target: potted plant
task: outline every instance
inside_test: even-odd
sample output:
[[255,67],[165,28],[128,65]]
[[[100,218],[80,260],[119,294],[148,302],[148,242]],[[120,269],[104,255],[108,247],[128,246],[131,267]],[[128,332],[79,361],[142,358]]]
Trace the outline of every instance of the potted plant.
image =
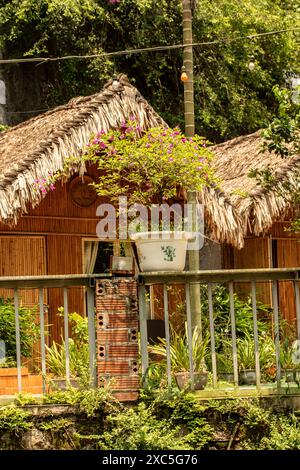
[[288,339],[286,339],[281,346],[279,355],[281,370],[281,378],[285,380],[285,382],[293,382],[295,379],[294,374],[295,376],[295,372],[296,366],[294,360],[293,354],[294,352],[293,347],[290,346],[289,343]]
[[222,349],[217,354],[217,369],[219,378],[224,381],[232,383],[234,382],[233,365],[232,347],[230,342],[224,339],[222,345]]
[[[181,205],[177,203],[174,214],[170,209],[170,204],[184,198],[185,189],[199,191],[213,180],[213,174],[209,164],[212,155],[206,147],[206,141],[200,137],[186,138],[178,128],[173,129],[159,127],[143,132],[133,120],[121,125],[119,129],[111,130],[106,133],[102,131],[93,137],[84,154],[84,160],[95,163],[102,175],[94,185],[98,195],[108,197],[115,206],[119,207],[119,214],[125,211],[129,217],[135,217],[138,210],[139,216],[130,222],[128,231],[131,238],[136,244],[141,270],[145,271],[158,270],[184,270],[187,243],[193,236],[190,232],[193,227],[186,227]],[[120,205],[120,196],[126,207]],[[124,227],[118,227],[120,232]]]
[[[244,338],[238,338],[237,343],[237,356],[239,369],[240,384],[254,385],[256,382],[255,357],[255,348],[254,337],[248,333],[247,333]],[[259,337],[259,358],[260,370],[263,371],[270,368],[273,363],[274,365],[275,351],[274,344],[272,338],[267,334],[261,334]]]
[[[188,341],[187,326],[185,323],[185,330],[183,334],[177,333],[175,329],[171,327],[170,330],[170,344],[171,366],[177,384],[179,388],[190,388],[190,373],[189,350]],[[203,389],[207,383],[207,370],[205,362],[208,352],[209,337],[201,338],[198,326],[194,330],[192,338],[193,354],[194,380],[194,389],[197,390]],[[149,351],[155,355],[162,358],[166,358],[166,338],[159,338],[159,343],[149,347]]]
[[[89,381],[89,361],[88,338],[88,323],[87,318],[82,316],[75,312],[68,315],[71,326],[71,336],[68,341],[69,351],[69,356],[70,378],[69,385],[75,387],[88,385]],[[59,344],[54,341],[50,347],[46,345],[46,356],[47,370],[51,375],[50,384],[50,388],[63,390],[67,388],[66,379],[66,346],[64,338],[61,338],[61,342]],[[59,314],[63,315],[63,306],[59,310]]]

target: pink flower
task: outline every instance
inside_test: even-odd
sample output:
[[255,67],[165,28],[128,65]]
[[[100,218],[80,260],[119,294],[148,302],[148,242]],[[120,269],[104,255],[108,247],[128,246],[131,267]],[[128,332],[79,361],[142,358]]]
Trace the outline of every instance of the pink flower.
[[169,157],[168,161],[169,159],[169,162],[172,162],[174,160],[173,157]]
[[98,143],[100,142],[99,139],[94,139],[93,142],[94,145],[100,144]]
[[54,184],[52,182],[50,185],[50,190],[53,191],[56,189]]
[[187,142],[187,138],[183,137],[185,138],[183,138],[180,140],[184,143]]
[[44,186],[41,190],[42,193],[45,194],[47,193],[47,191]]
[[150,148],[151,147],[150,143],[147,143],[146,146],[146,148]]
[[101,149],[103,149],[107,148],[107,145],[102,141],[101,140],[99,145]]

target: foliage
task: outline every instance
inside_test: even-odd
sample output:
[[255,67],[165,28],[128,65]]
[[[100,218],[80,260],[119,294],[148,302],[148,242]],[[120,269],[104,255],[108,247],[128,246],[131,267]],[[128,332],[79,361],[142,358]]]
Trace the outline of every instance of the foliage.
[[[216,339],[216,349],[221,349],[224,340],[228,339],[231,335],[230,304],[230,295],[228,289],[223,285],[217,285],[213,290],[212,296],[213,302],[214,324]],[[234,292],[234,300],[235,322],[237,337],[243,337],[248,334],[253,334],[253,324],[252,301],[251,296],[242,297]],[[270,307],[257,300],[258,326],[258,331],[262,333],[269,330],[268,320],[270,319]],[[203,321],[203,329],[209,330],[209,321],[208,294],[206,286],[201,286],[201,306]]]
[[217,368],[218,372],[225,373],[231,373],[233,370],[233,363],[232,346],[230,342],[225,338],[222,342],[222,350],[216,353],[217,363]]
[[0,132],[7,131],[5,130],[9,129],[9,126],[4,124],[0,124]]
[[284,416],[280,416],[276,418],[271,420],[269,431],[269,435],[263,436],[260,442],[259,449],[262,450],[300,450],[300,430],[299,421],[292,415],[288,418]]
[[[278,114],[264,131],[262,135],[266,140],[264,148],[267,148],[269,151],[281,156],[283,159],[299,153],[300,149],[300,95],[297,100],[295,97],[295,91],[282,88],[282,90],[278,85],[272,88],[279,105]],[[300,94],[300,88],[298,92]]]
[[179,128],[172,129],[168,128],[152,128],[142,133],[140,128],[134,120],[127,122],[123,122],[120,129],[112,130],[107,133],[100,131],[92,140],[84,155],[84,159],[96,163],[100,171],[104,173],[105,177],[100,178],[95,187],[98,194],[102,196],[109,196],[112,202],[118,202],[119,196],[127,196],[129,205],[136,203],[148,206],[152,203],[162,203],[176,196],[180,188],[188,189],[201,190],[203,186],[213,182],[213,174],[209,164],[212,155],[206,147],[207,143],[204,139],[198,136],[188,139],[180,132]]
[[48,394],[44,396],[43,401],[44,404],[60,404],[77,405],[81,411],[87,415],[87,417],[94,417],[99,411],[103,411],[105,407],[112,403],[113,401],[108,388],[101,388],[95,389],[81,390],[74,388],[70,387],[67,391],[55,391]]
[[188,445],[186,436],[179,435],[180,427],[172,425],[167,420],[156,417],[146,405],[142,403],[135,408],[122,409],[121,412],[108,416],[107,421],[108,428],[103,434],[99,440],[98,445],[101,450],[181,450],[188,450],[193,448]]
[[16,367],[16,361],[11,357],[6,357],[2,359],[1,358],[0,367],[1,368],[12,368]]
[[[70,366],[70,376],[74,378],[79,377],[81,381],[88,384],[89,382],[89,360],[88,337],[88,319],[75,312],[69,314],[68,317],[70,321],[72,338],[68,339]],[[59,345],[54,340],[50,347],[45,345],[47,354],[46,357],[48,370],[56,377],[65,377],[66,373],[66,346],[65,341],[62,337]],[[63,309],[60,309],[60,313],[63,314]]]
[[[171,326],[170,331],[170,346],[171,366],[173,371],[189,371],[189,355],[188,338],[187,323],[185,326],[185,331],[183,334],[177,333]],[[206,357],[208,354],[208,347],[209,341],[208,337],[201,338],[200,332],[198,327],[195,327],[193,332],[192,341],[194,371],[199,371],[206,370],[205,361]],[[162,358],[166,358],[166,338],[159,338],[159,343],[149,347],[150,352]]]
[[66,429],[73,425],[73,423],[71,420],[64,418],[59,418],[57,419],[53,419],[49,421],[45,421],[43,422],[38,425],[39,429],[45,431],[49,431],[53,433],[56,433],[65,432]]
[[0,407],[0,431],[6,431],[13,432],[17,434],[25,431],[31,428],[32,424],[29,419],[29,413],[23,410],[13,406]]
[[34,405],[38,405],[36,404],[40,403],[40,400],[37,400],[37,398],[31,394],[22,392],[22,393],[17,394],[14,401],[14,405],[19,406]]
[[187,442],[191,445],[193,449],[201,449],[206,446],[212,437],[213,428],[208,423],[207,419],[204,414],[205,407],[199,402],[194,394],[174,389],[174,390],[171,394],[159,393],[151,405],[154,413],[158,416],[162,415],[174,426],[179,426],[185,430]]
[[[128,54],[112,59],[101,55],[103,51],[109,52],[121,50],[182,43],[182,0],[123,0],[115,4],[104,0],[67,0],[63,2],[56,0],[20,0],[12,2],[0,0],[0,28],[1,48],[4,52],[4,57],[81,55],[97,53],[101,56],[83,60],[69,60],[43,63],[39,68],[26,63],[26,70],[32,70],[32,76],[39,74],[42,100],[36,104],[36,109],[62,104],[68,99],[79,94],[87,95],[98,91],[115,70],[126,73],[155,108],[172,126],[183,123],[183,88],[179,78],[182,62],[182,50]],[[194,63],[196,126],[198,133],[205,135],[211,140],[224,139],[251,132],[263,126],[266,119],[271,117],[275,104],[271,91],[272,85],[285,83],[285,71],[293,70],[297,74],[297,33],[288,32],[257,39],[237,39],[254,34],[299,27],[297,3],[278,0],[225,0],[217,2],[203,0],[197,3],[193,20],[194,43],[221,40],[220,44],[194,47]],[[246,66],[254,53],[256,66],[251,73]],[[16,71],[15,66],[6,66],[5,72]],[[224,38],[234,39],[227,42]],[[25,72],[25,65],[20,66]]]
[[291,341],[288,337],[284,337],[281,343],[280,348],[279,356],[280,362],[281,367],[287,369],[295,369],[299,368],[299,363],[295,363],[296,350],[297,350],[294,343],[290,345]]
[[[255,345],[253,336],[247,335],[243,338],[237,338],[237,355],[239,367],[243,370],[248,369],[255,369]],[[260,335],[258,339],[259,347],[259,353],[260,369],[262,370],[270,367],[274,365],[275,359],[275,348],[274,343],[271,337],[265,334],[266,335]]]
[[[200,401],[195,394],[177,390],[161,389],[154,399],[128,407],[116,402],[106,401],[105,397],[97,407],[97,411],[89,414],[86,419],[75,419],[62,417],[54,418],[50,416],[42,419],[15,406],[0,407],[0,431],[11,432],[13,436],[17,436],[30,429],[35,428],[52,435],[55,447],[62,448],[67,441],[67,448],[113,450],[194,450],[211,448],[224,449],[224,442],[229,443],[232,449],[263,450],[295,450],[300,448],[299,413],[277,408],[276,402],[268,401],[268,408],[260,406],[260,399],[225,399]],[[83,397],[83,392],[74,391],[60,392],[60,397],[56,396],[57,402],[78,406]],[[45,400],[45,403],[57,403],[55,401]]]
[[[6,299],[0,298],[0,339],[5,342],[6,350],[6,358],[11,361],[16,361],[16,344],[15,319],[14,302],[9,298]],[[21,355],[25,357],[30,357],[32,353],[32,347],[38,337],[39,331],[39,327],[36,321],[37,317],[37,313],[36,309],[31,309],[25,306],[19,305],[19,315],[20,337]]]

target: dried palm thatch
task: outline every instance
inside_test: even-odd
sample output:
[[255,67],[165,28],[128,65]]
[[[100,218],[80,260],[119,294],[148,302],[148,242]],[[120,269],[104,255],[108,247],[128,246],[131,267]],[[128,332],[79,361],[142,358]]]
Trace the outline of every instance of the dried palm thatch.
[[[27,211],[28,207],[34,207],[39,204],[43,196],[36,188],[35,180],[47,179],[49,173],[63,169],[65,160],[70,156],[79,157],[92,135],[101,130],[107,131],[112,128],[118,127],[122,121],[126,121],[130,116],[134,116],[142,130],[166,124],[141,95],[136,88],[131,85],[125,75],[118,75],[119,84],[115,88],[110,80],[101,92],[91,96],[74,98],[65,105],[54,109],[18,125],[1,134],[0,139],[0,221],[9,224],[16,224],[20,216]],[[217,176],[221,182],[219,188],[204,188],[198,199],[205,205],[206,215],[206,224],[215,240],[230,243],[240,249],[243,245],[245,236],[249,231],[255,235],[259,235],[270,228],[274,220],[279,218],[291,207],[286,197],[278,196],[277,192],[268,192],[247,175],[251,169],[262,169],[269,165],[274,168],[279,187],[283,189],[286,181],[297,187],[296,168],[300,168],[300,155],[286,161],[268,152],[261,153],[262,140],[258,132],[251,135],[240,137],[211,148],[216,156],[213,165]]]
[[[218,240],[228,241],[238,248],[243,247],[245,234],[250,233],[256,236],[266,233],[271,227],[275,220],[283,220],[293,204],[293,199],[291,195],[299,190],[300,155],[295,155],[287,159],[283,159],[275,154],[262,150],[263,140],[259,131],[250,135],[239,137],[211,148],[215,156],[213,163],[216,175],[221,181],[219,190],[211,198],[216,198],[220,201],[223,208],[216,208],[215,212],[211,211],[214,219],[220,217],[220,211],[229,224],[237,224],[240,228],[235,239],[226,239],[221,235]],[[275,179],[270,190],[265,187],[254,178],[249,177],[250,170],[264,170],[269,167]],[[203,200],[208,204],[209,200],[204,190]]]
[[49,172],[54,173],[63,168],[65,160],[71,156],[79,157],[85,145],[89,142],[91,135],[101,130],[107,131],[112,128],[117,127],[132,116],[137,120],[142,130],[152,127],[166,124],[141,95],[136,88],[129,83],[125,75],[118,75],[118,86],[112,86],[112,81],[108,82],[101,92],[87,97],[80,97],[73,99],[68,103],[18,125],[1,134],[0,141],[0,218],[2,222],[10,224],[16,223],[22,213],[26,213],[29,206],[34,207],[41,202],[42,195],[36,188],[35,180],[40,180],[49,176]]

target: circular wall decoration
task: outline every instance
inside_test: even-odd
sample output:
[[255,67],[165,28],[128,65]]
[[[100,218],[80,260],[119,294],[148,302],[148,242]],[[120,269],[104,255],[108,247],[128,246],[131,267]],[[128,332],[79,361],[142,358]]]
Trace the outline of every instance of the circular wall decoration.
[[81,207],[87,207],[93,204],[97,198],[96,190],[90,185],[95,181],[90,177],[85,175],[83,176],[79,176],[74,178],[70,183],[69,187],[69,191],[72,201],[76,204]]

